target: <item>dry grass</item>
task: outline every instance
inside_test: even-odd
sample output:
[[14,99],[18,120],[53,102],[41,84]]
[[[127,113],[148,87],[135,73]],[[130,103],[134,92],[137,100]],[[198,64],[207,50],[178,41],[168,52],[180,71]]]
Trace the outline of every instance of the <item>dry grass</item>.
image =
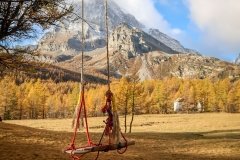
[[[133,127],[133,132],[165,132],[169,133],[184,132],[207,132],[215,130],[227,130],[240,129],[240,114],[211,113],[207,113],[203,114],[185,114],[163,115],[137,115],[134,120]],[[23,120],[5,121],[8,123],[14,124],[21,125],[34,128],[50,130],[57,131],[63,131],[72,132],[71,124],[72,120],[70,119],[60,119],[50,120]],[[102,132],[104,125],[103,121],[107,117],[91,117],[88,119],[91,132]],[[123,128],[124,119],[120,116],[120,120]],[[128,125],[131,117],[127,117]]]
[[[142,115],[136,117],[133,130],[135,130],[133,134],[127,135],[128,138],[136,141],[136,145],[129,148],[127,153],[123,155],[118,155],[116,152],[102,153],[99,160],[149,160],[172,159],[240,159],[240,114],[194,114],[190,115],[180,114],[178,115]],[[67,155],[61,153],[61,150],[69,143],[72,133],[65,131],[71,131],[71,120],[25,120],[23,121],[9,121],[6,123],[0,123],[0,159],[6,160],[33,160],[54,160],[68,159]],[[90,118],[91,130],[95,132],[101,131],[102,121],[105,118]],[[84,133],[79,133],[78,139],[77,141],[84,145],[85,137]],[[101,133],[92,133],[93,140],[97,141]],[[93,160],[95,154],[91,154],[84,159],[88,160]],[[14,124],[26,125],[24,126],[20,126]],[[25,126],[30,126],[35,128],[30,128]]]

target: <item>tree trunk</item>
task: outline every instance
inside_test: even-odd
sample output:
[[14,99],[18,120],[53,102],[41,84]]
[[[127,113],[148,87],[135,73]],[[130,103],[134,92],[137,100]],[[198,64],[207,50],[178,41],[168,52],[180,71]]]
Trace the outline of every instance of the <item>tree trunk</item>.
[[31,106],[29,113],[30,113],[29,117],[30,115],[30,119],[33,119],[33,108]]
[[159,98],[158,99],[158,110],[159,114],[163,113],[161,104]]
[[8,119],[7,114],[7,106],[5,105],[4,109],[4,113],[3,118],[4,120]]
[[129,133],[133,132],[132,131],[132,126],[134,118],[135,112],[135,86],[136,88],[135,84],[136,86],[135,81],[134,79],[134,85],[132,95],[132,113],[131,117],[130,126]]
[[45,108],[43,104],[42,113],[42,119],[45,119]]
[[21,120],[22,119],[22,115],[23,109],[22,105],[20,105],[19,116],[19,120]]
[[135,113],[135,109],[133,108],[136,108],[132,106],[132,115],[130,125],[129,133],[133,132],[132,131],[132,126],[134,118]]
[[128,98],[126,95],[125,99],[126,97],[125,102],[125,110],[124,114],[125,124],[125,134],[127,131],[127,118],[128,110],[127,112],[128,102]]

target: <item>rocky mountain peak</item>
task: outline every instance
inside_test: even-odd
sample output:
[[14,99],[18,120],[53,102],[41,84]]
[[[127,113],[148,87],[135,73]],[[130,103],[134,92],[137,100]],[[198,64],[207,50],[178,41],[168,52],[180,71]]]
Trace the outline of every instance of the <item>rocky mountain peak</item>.
[[130,58],[138,56],[136,55],[141,55],[145,53],[156,51],[160,51],[172,54],[177,53],[169,47],[163,43],[159,41],[140,29],[131,26],[125,23],[122,23],[122,24],[116,27],[110,35],[110,47],[112,48],[119,53],[123,54],[125,57]]
[[196,51],[191,49],[188,49],[182,46],[180,42],[161,32],[157,29],[154,29],[150,28],[148,32],[149,34],[164,44],[169,47],[173,50],[179,53],[187,53],[200,54]]
[[131,58],[137,56],[138,54],[145,53],[149,52],[151,49],[151,47],[147,45],[143,38],[143,34],[140,30],[125,23],[122,23],[114,29],[112,33],[110,35],[110,47],[112,48],[119,53],[120,53],[126,57],[127,58]]
[[[84,7],[85,15],[85,19],[94,27],[98,26],[96,27],[101,31],[105,32],[105,0],[87,0],[85,4],[85,9]],[[145,26],[138,21],[137,21],[135,17],[129,14],[124,12],[113,0],[109,0],[108,3],[108,11],[109,23],[109,27],[111,30],[117,26],[122,23],[127,23],[132,26],[134,26],[138,28],[142,28]],[[81,8],[82,8],[81,4],[81,0],[72,0],[70,1],[74,8],[74,12],[79,15],[81,15]],[[81,19],[76,21],[81,22]]]
[[[130,57],[140,54],[159,49],[164,52],[172,54],[175,53],[196,53],[196,52],[185,48],[176,40],[170,37],[156,29],[149,29],[145,28],[143,24],[137,21],[135,17],[129,14],[124,12],[113,0],[110,0],[108,8],[109,10],[109,24],[110,32],[113,32],[114,37],[120,37],[117,41],[112,39],[112,46],[119,49],[119,46],[122,53],[125,52],[125,56]],[[82,49],[81,39],[82,35],[81,30],[81,20],[77,15],[81,15],[81,0],[70,0],[66,2],[74,6],[74,14],[66,18],[63,23],[56,26],[49,30],[41,40],[38,47],[41,53],[55,57],[64,55],[68,55],[73,56],[78,54]],[[88,22],[88,24],[85,24],[85,51],[93,51],[93,50],[105,47],[106,43],[105,42],[105,11],[104,0],[87,0],[85,6],[85,18]],[[128,33],[133,32],[134,34],[129,35],[119,28],[124,28],[123,25],[124,23],[126,27],[132,31]],[[123,42],[125,36],[128,41]],[[123,34],[122,36],[116,36]],[[145,32],[142,31],[144,28]],[[118,28],[118,31],[115,29]]]
[[240,65],[240,52],[237,58],[236,57],[235,64],[236,64]]
[[[39,44],[39,48],[41,52],[45,54],[49,54],[54,56],[65,55],[77,55],[82,48],[81,39],[82,35],[81,30],[81,19],[77,15],[81,16],[81,0],[71,0],[66,2],[74,6],[74,14],[63,20],[63,23],[56,26],[49,30],[42,39]],[[84,33],[86,41],[85,42],[85,50],[90,51],[94,50],[98,48],[103,48],[105,45],[105,11],[104,0],[87,0],[85,6],[85,18],[88,23],[89,24],[85,23],[84,28],[85,26],[85,33]],[[126,23],[130,25],[135,27],[140,28],[144,27],[144,25],[137,21],[134,16],[123,12],[121,9],[114,1],[110,0],[109,3],[109,25],[110,31],[117,26],[122,23]]]

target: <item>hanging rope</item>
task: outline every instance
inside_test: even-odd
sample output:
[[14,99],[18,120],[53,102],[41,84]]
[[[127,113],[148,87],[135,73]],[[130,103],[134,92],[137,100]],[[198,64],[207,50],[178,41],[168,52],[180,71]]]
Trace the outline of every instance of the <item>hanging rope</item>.
[[[84,25],[84,21],[82,20],[82,50],[81,59],[82,57],[81,66],[81,86],[83,90],[84,88],[84,54],[85,44],[85,40]],[[82,18],[83,20],[84,18],[84,0],[82,0]]]
[[88,128],[88,124],[87,117],[86,108],[84,94],[84,90],[82,90],[80,97],[81,95],[81,102],[79,107],[79,111],[77,115],[76,125],[75,125],[74,129],[74,133],[71,143],[69,150],[70,149],[74,150],[78,148],[75,147],[75,142],[77,133],[78,127],[80,123],[80,117],[83,109],[84,113],[85,122],[86,134],[89,147],[90,145],[91,147],[92,143],[89,132]]
[[[82,60],[81,61],[81,79],[80,92],[79,101],[75,111],[77,114],[77,118],[75,115],[76,121],[74,118],[73,122],[74,132],[71,142],[71,143],[67,150],[71,150],[71,155],[72,159],[76,160],[80,159],[83,155],[77,156],[73,154],[73,151],[77,149],[78,149],[75,145],[76,138],[77,134],[77,131],[80,125],[80,118],[81,120],[81,121],[84,125],[84,121],[85,119],[85,125],[87,141],[87,146],[92,146],[93,144],[90,136],[88,127],[87,114],[85,102],[85,98],[84,75],[84,53],[85,45],[84,26],[84,20],[83,22],[84,16],[84,0],[82,0],[82,49],[81,56]],[[83,117],[84,115],[84,120],[83,121]],[[82,112],[83,110],[83,114]]]
[[[109,37],[108,18],[108,0],[105,0],[105,15],[106,35],[106,40],[107,60],[107,75],[108,85],[108,89],[105,95],[106,97],[106,102],[103,108],[102,107],[102,112],[108,114],[108,117],[105,122],[106,125],[100,140],[98,145],[101,145],[101,142],[104,136],[108,136],[109,145],[113,144],[111,143],[119,144],[120,140],[120,133],[126,143],[126,146],[124,150],[122,151],[121,152],[118,148],[118,153],[123,154],[127,149],[127,140],[122,133],[120,127],[119,122],[119,118],[117,112],[116,106],[115,105],[114,96],[112,92],[111,93],[110,82],[110,67],[109,48]],[[96,159],[97,160],[97,159],[99,155],[99,151]]]
[[108,20],[108,0],[105,0],[105,18],[106,34],[106,42],[107,58],[107,73],[108,87],[109,92],[110,90],[110,70],[109,55],[109,35]]

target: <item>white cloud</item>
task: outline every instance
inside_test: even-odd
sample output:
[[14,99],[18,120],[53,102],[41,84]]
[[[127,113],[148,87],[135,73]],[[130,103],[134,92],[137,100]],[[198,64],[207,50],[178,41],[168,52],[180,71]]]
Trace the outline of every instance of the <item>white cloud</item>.
[[208,43],[212,43],[208,45],[211,45],[217,47],[224,45],[224,48],[229,48],[228,52],[235,51],[240,49],[240,23],[239,19],[240,15],[240,0],[187,0],[187,4],[189,8],[190,13],[190,17],[192,20],[203,33],[204,38]]
[[176,28],[172,28],[170,25],[164,18],[160,13],[155,7],[154,4],[157,1],[155,0],[114,0],[119,6],[129,13],[135,16],[137,20],[138,20],[142,23],[147,27],[152,28],[157,28],[161,31],[172,36],[177,37],[183,32],[180,29]]

